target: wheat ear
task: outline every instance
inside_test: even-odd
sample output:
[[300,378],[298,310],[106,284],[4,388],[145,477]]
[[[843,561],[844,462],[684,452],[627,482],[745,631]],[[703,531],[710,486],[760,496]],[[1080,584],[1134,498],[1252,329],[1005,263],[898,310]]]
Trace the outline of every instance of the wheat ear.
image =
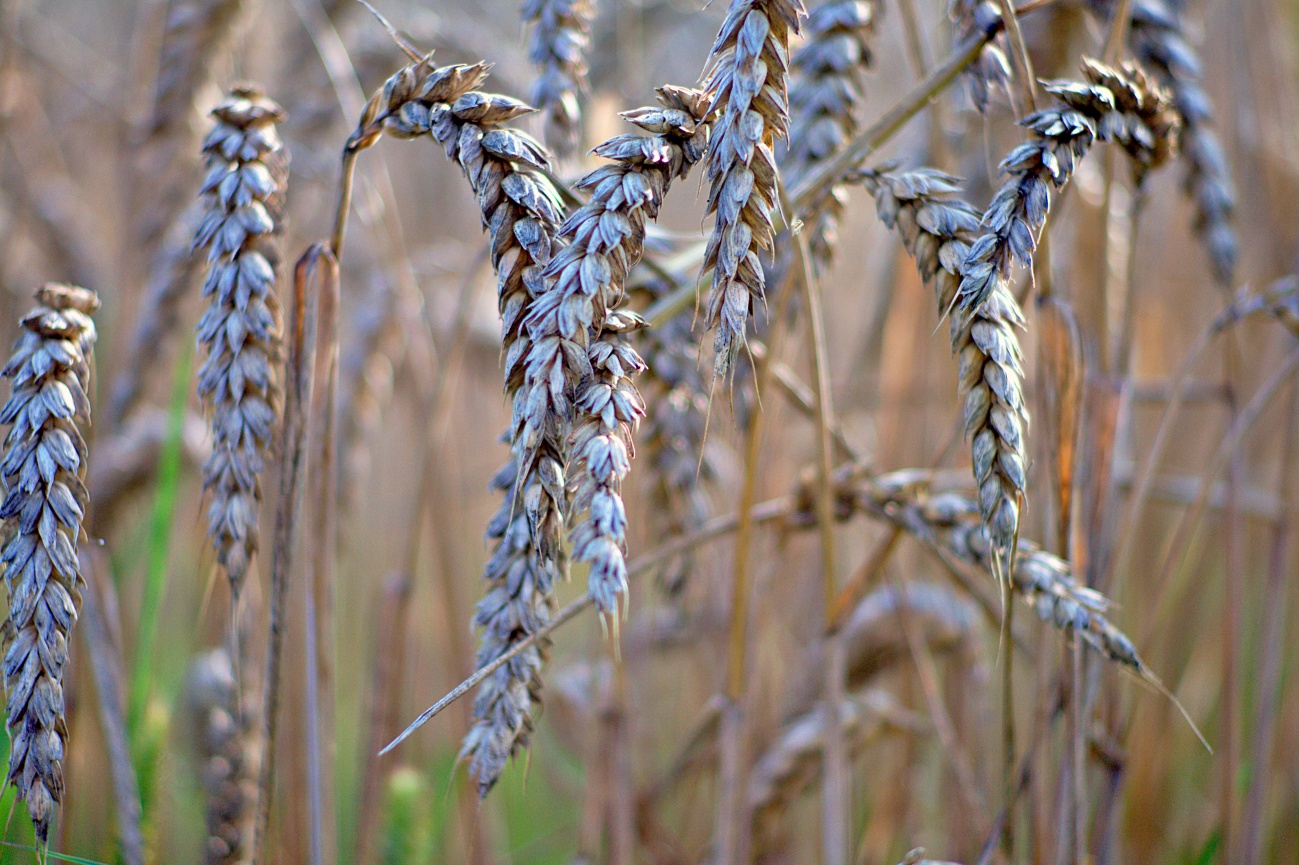
[[288,158],[274,128],[284,111],[256,86],[239,86],[211,113],[217,122],[204,141],[208,170],[201,190],[205,211],[194,241],[194,249],[207,249],[207,274],[202,288],[209,305],[195,328],[205,359],[198,373],[198,394],[209,409],[214,450],[204,467],[204,484],[211,497],[207,512],[208,535],[233,590],[237,593],[259,545],[260,480],[277,419],[278,386],[276,368],[281,356],[280,310],[275,287],[280,256],[273,240],[280,229]]
[[709,146],[707,172],[710,185],[708,212],[717,216],[706,251],[704,273],[712,270],[712,282],[705,307],[705,326],[714,330],[715,375],[726,376],[746,341],[746,327],[755,302],[765,299],[765,278],[758,254],[773,247],[772,209],[776,206],[778,170],[772,148],[776,138],[788,138],[789,110],[787,91],[790,34],[797,33],[803,10],[800,0],[733,0],[710,55],[711,70],[705,83],[714,111],[720,111]]
[[540,72],[531,91],[530,101],[545,115],[545,141],[552,151],[562,159],[575,155],[581,136],[581,110],[579,100],[587,91],[587,69],[586,52],[590,39],[590,28],[595,9],[592,0],[524,0],[521,11],[522,20],[533,27],[529,44],[529,59]]
[[[874,35],[875,13],[873,5],[863,0],[827,0],[811,11],[803,27],[807,41],[792,55],[789,87],[790,129],[788,145],[778,162],[790,185],[797,185],[839,152],[859,131],[857,115],[865,99],[865,73],[872,60],[871,41]],[[846,202],[846,194],[841,184],[832,186],[809,217],[812,224],[806,234],[813,261],[819,269],[826,269],[831,258]]]
[[[1022,354],[1017,329],[1024,325],[1023,313],[1004,282],[996,281],[987,299],[966,318],[950,317],[952,353],[959,359],[959,389],[965,400],[965,431],[971,441],[973,465],[983,515],[999,543],[1009,544],[1018,524],[1020,500],[1025,491],[1027,459],[1024,436],[1029,419],[1023,392]],[[960,267],[978,233],[979,215],[971,206],[952,196],[960,190],[955,178],[927,168],[908,172],[863,171],[860,178],[875,198],[878,215],[888,227],[898,230],[924,281],[933,285],[940,312],[951,305],[961,282]]]
[[[1194,227],[1208,251],[1216,279],[1223,285],[1232,285],[1238,254],[1238,240],[1234,224],[1236,195],[1229,165],[1221,143],[1213,127],[1212,104],[1201,83],[1203,73],[1196,52],[1187,41],[1179,11],[1181,4],[1160,0],[1131,0],[1129,41],[1136,56],[1171,94],[1173,105],[1182,122],[1181,153],[1186,166],[1184,187],[1195,205]],[[1093,0],[1092,5],[1106,11],[1115,4],[1110,0]]]
[[252,700],[245,695],[242,699],[230,653],[221,647],[191,661],[186,687],[186,700],[200,761],[200,773],[205,795],[205,822],[207,835],[204,846],[204,861],[209,865],[237,865],[250,861],[258,758],[256,735],[257,725],[252,723],[248,715]]
[[[483,225],[491,235],[493,265],[497,271],[506,387],[515,414],[509,435],[514,457],[491,482],[505,497],[486,534],[496,545],[483,573],[490,585],[474,616],[474,624],[484,629],[478,665],[486,665],[547,625],[553,606],[553,585],[563,565],[562,536],[566,506],[562,433],[549,427],[539,442],[529,443],[533,458],[525,462],[526,362],[533,341],[524,323],[532,298],[544,292],[543,268],[550,258],[561,207],[559,193],[543,173],[549,161],[539,142],[500,125],[533,110],[517,100],[473,90],[487,75],[487,65],[435,67],[430,55],[401,70],[370,100],[347,146],[351,152],[370,146],[384,131],[404,139],[431,135],[463,169],[478,200]],[[538,641],[486,679],[474,705],[475,723],[461,748],[483,796],[493,787],[509,757],[526,746],[533,726],[532,707],[540,700],[542,667],[550,641]]]
[[590,201],[565,220],[559,235],[568,242],[544,270],[548,289],[534,302],[526,323],[534,342],[527,361],[525,448],[550,424],[570,428],[572,511],[587,516],[571,530],[574,558],[590,564],[589,590],[601,612],[612,615],[626,590],[626,519],[620,486],[629,469],[632,432],[644,413],[644,404],[632,378],[645,367],[625,335],[643,324],[637,315],[618,309],[625,298],[627,273],[643,256],[647,219],[655,219],[672,180],[685,176],[704,154],[708,136],[706,99],[700,91],[665,86],[659,90],[660,105],[627,112],[624,117],[650,135],[621,135],[596,147],[595,154],[613,161],[585,176],[577,185],[590,191]]
[[89,424],[90,357],[97,333],[90,316],[100,305],[96,295],[87,289],[49,283],[36,292],[37,308],[26,316],[3,375],[11,380],[12,394],[0,412],[0,422],[9,426],[0,467],[5,493],[0,515],[3,523],[3,562],[9,598],[8,614],[3,627],[4,669],[10,749],[8,779],[27,806],[39,840],[43,845],[64,793],[63,763],[67,734],[62,680],[71,629],[77,618],[82,583],[76,551],[89,498],[84,483],[88,451],[77,422]]

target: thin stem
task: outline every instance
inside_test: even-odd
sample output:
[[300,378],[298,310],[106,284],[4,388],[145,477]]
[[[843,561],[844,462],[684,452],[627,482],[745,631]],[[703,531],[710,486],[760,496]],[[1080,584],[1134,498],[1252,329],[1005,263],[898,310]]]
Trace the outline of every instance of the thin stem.
[[1295,510],[1295,484],[1292,477],[1299,453],[1299,385],[1293,385],[1277,480],[1282,506],[1272,530],[1269,569],[1264,597],[1267,601],[1258,674],[1258,702],[1250,752],[1252,770],[1244,813],[1243,847],[1240,860],[1243,865],[1256,865],[1261,857],[1265,800],[1272,764],[1273,742],[1279,703],[1285,639],[1288,577],[1287,570]]
[[822,789],[823,841],[822,857],[826,865],[846,865],[849,855],[849,810],[851,795],[843,730],[838,715],[844,699],[845,648],[836,631],[837,574],[835,550],[831,430],[835,425],[820,288],[811,264],[805,235],[795,233],[793,241],[810,329],[818,458],[817,498],[816,505],[822,557],[823,597],[823,619],[828,661],[825,668],[824,710],[827,716],[823,758]]
[[1025,100],[1025,113],[1036,112],[1036,81],[1032,64],[1018,19],[1018,15],[1012,0],[998,0],[1002,14],[1002,22],[1008,33],[1015,72],[1020,80]]
[[[388,753],[431,719],[479,684],[498,669],[539,641],[547,639],[556,630],[593,604],[590,595],[585,595],[561,609],[547,625],[515,644],[507,651],[486,665],[479,668],[454,689],[415,719],[402,733],[379,751],[380,755]],[[736,532],[740,522],[740,514],[733,513],[711,519],[696,531],[680,537],[638,557],[627,565],[629,579],[651,570],[662,563],[711,540]],[[782,519],[790,514],[794,506],[793,500],[787,496],[770,500],[754,506],[750,512],[752,525],[758,525]]]
[[[1191,532],[1204,511],[1213,481],[1227,459],[1234,454],[1243,436],[1250,430],[1279,388],[1299,367],[1299,348],[1294,348],[1281,364],[1258,389],[1253,398],[1235,418],[1209,463],[1200,485],[1200,492],[1192,506],[1182,515],[1169,544],[1156,580],[1156,598],[1160,593],[1176,566],[1181,562]],[[1141,642],[1147,643],[1159,621],[1153,617]]]
[[316,309],[319,296],[326,292],[326,284],[338,281],[337,262],[327,248],[317,244],[308,249],[296,264],[287,340],[285,403],[280,448],[282,459],[273,548],[267,657],[261,716],[264,752],[259,774],[258,797],[252,858],[253,865],[266,860],[270,811],[273,799],[280,682],[284,637],[287,624],[289,582],[292,571],[298,514],[306,460],[307,411],[311,405],[316,333]]

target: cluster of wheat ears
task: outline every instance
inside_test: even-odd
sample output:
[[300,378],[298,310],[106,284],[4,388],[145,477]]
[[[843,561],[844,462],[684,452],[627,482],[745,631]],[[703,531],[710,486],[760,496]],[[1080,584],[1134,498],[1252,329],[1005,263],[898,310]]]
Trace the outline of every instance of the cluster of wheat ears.
[[[169,0],[155,30],[159,63],[148,119],[136,132],[133,310],[123,294],[50,282],[37,290],[4,370],[3,560],[9,613],[3,629],[10,783],[33,824],[38,854],[56,857],[59,809],[92,791],[66,779],[77,738],[91,729],[69,724],[68,673],[79,642],[94,675],[119,862],[163,861],[158,775],[164,736],[149,733],[176,479],[196,459],[202,476],[203,630],[182,693],[205,818],[200,853],[206,863],[432,861],[404,809],[460,814],[458,842],[441,841],[441,861],[533,861],[525,850],[507,851],[510,818],[489,810],[499,780],[564,733],[540,738],[543,702],[562,726],[584,774],[561,846],[570,862],[1113,862],[1134,705],[1157,703],[1226,763],[1215,827],[1195,859],[1257,865],[1299,799],[1268,786],[1274,760],[1285,766],[1276,720],[1284,665],[1292,446],[1285,432],[1267,533],[1273,550],[1257,651],[1259,722],[1243,724],[1239,680],[1245,668],[1229,651],[1223,715],[1201,734],[1206,704],[1147,659],[1169,611],[1112,602],[1121,586],[1184,569],[1197,521],[1208,506],[1224,512],[1229,583],[1255,579],[1232,523],[1251,507],[1242,445],[1299,366],[1291,350],[1243,402],[1239,330],[1299,336],[1299,280],[1239,277],[1235,190],[1184,10],[1176,0],[953,0],[942,16],[912,0],[732,0],[694,18],[720,28],[681,80],[658,84],[652,105],[621,111],[624,128],[601,143],[615,100],[592,97],[601,20],[620,28],[639,6],[610,0],[520,0],[527,57],[536,73],[528,101],[492,91],[492,62],[440,62],[475,44],[443,33],[437,58],[372,8],[349,26],[379,36],[366,68],[388,68],[343,142],[306,115],[294,125],[294,89],[320,86],[302,70],[322,62],[344,107],[360,103],[340,31],[354,4],[294,0],[303,31],[281,94],[236,82],[213,107],[222,60],[270,6],[241,0]],[[502,468],[476,480],[500,496],[487,528],[480,598],[466,624],[446,528],[436,532],[444,587],[435,621],[411,618],[427,515],[459,508],[445,464],[452,435],[479,437],[488,412],[456,416],[455,383],[475,339],[475,264],[467,264],[446,337],[431,323],[394,207],[412,194],[380,165],[380,139],[415,140],[455,166],[470,195],[429,229],[479,222],[494,274],[507,419]],[[888,465],[868,407],[865,426],[846,422],[856,383],[886,366],[878,334],[853,334],[861,348],[861,369],[835,359],[858,351],[837,343],[842,295],[861,290],[839,262],[873,207],[911,281],[933,291],[922,324],[949,339],[948,400],[959,420],[924,468]],[[400,472],[417,490],[398,513],[406,559],[382,593],[350,810],[338,773],[341,555],[361,558],[371,541],[339,530],[365,505],[376,416],[392,409],[393,370],[411,369],[414,453]],[[1138,225],[1160,201],[1191,223],[1163,230],[1200,241],[1184,251],[1205,284],[1226,289],[1161,401],[1153,444],[1133,459],[1142,285]],[[1161,455],[1187,431],[1182,405],[1221,394],[1230,420],[1206,467],[1183,489],[1176,530],[1149,534],[1142,507],[1161,493],[1177,502]],[[393,770],[425,723],[455,705],[457,795],[418,794],[404,807]],[[133,494],[157,484],[152,557],[127,655],[112,572]],[[398,716],[432,686],[401,663],[423,628],[465,631],[438,641],[459,684],[414,720]],[[50,259],[91,283],[95,271],[65,225],[75,204],[23,186],[39,226],[52,237]],[[866,99],[882,51],[876,42],[886,7],[900,22],[912,71],[898,98],[885,108]],[[329,234],[304,249],[285,250],[297,176],[328,177]],[[1071,208],[1099,212],[1100,299],[1080,300],[1068,270],[1096,266],[1059,239]],[[178,362],[170,408],[153,404],[151,382],[199,296],[196,370]],[[634,707],[664,700],[690,726],[656,739],[632,734]],[[1087,47],[1047,62],[1073,71],[1039,79],[1041,56],[1070,20]],[[120,338],[111,377],[96,376],[93,349],[106,312]],[[912,580],[898,541],[910,537],[951,581]],[[1224,386],[1191,380],[1200,357],[1216,340],[1228,345]],[[556,664],[562,637],[598,620],[595,647],[581,660]],[[985,179],[968,183],[947,169],[978,166],[986,149],[1016,140]],[[929,140],[879,158],[919,116],[929,115]],[[1168,544],[1153,577],[1132,565],[1144,541]],[[898,768],[876,780],[872,747],[907,748]],[[1223,589],[1238,639],[1244,588]],[[803,445],[773,459],[771,441],[782,430]],[[944,831],[918,815],[930,796]],[[206,429],[189,427],[188,403],[200,405]],[[941,61],[931,57],[936,32],[951,40]],[[677,643],[695,650],[674,674]],[[289,170],[300,137],[308,165]],[[878,310],[910,302],[881,293]]]

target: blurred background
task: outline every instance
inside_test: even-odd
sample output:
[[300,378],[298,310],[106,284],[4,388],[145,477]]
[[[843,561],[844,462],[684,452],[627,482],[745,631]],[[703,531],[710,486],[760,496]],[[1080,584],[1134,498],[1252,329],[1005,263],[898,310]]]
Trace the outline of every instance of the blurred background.
[[[712,836],[715,756],[699,723],[723,676],[733,539],[700,546],[678,587],[666,572],[634,581],[617,674],[599,622],[589,613],[558,630],[533,747],[480,805],[455,760],[471,709],[464,699],[381,759],[374,750],[471,672],[477,639],[469,624],[488,548],[481,535],[498,502],[486,484],[507,455],[494,284],[476,208],[459,170],[430,142],[384,140],[362,160],[343,261],[339,416],[340,503],[327,744],[333,862],[694,862],[706,859]],[[1134,244],[1118,261],[1106,239],[1133,193],[1128,183],[1106,184],[1111,161],[1099,148],[1084,162],[1051,218],[1050,263],[1057,293],[1073,306],[1087,369],[1077,533],[1104,551],[1130,531],[1133,550],[1107,584],[1119,625],[1214,745],[1209,754],[1168,700],[1101,663],[1088,750],[1089,849],[1098,863],[1299,862],[1299,703],[1294,485],[1295,382],[1277,387],[1216,476],[1207,471],[1236,416],[1295,348],[1295,336],[1268,318],[1240,323],[1199,353],[1141,520],[1132,525],[1129,494],[1163,416],[1174,381],[1203,333],[1239,290],[1258,292],[1296,268],[1299,180],[1294,53],[1299,7],[1284,0],[1194,0],[1181,9],[1237,189],[1238,266],[1231,286],[1217,284],[1176,164],[1146,181]],[[190,662],[221,642],[230,597],[207,545],[200,469],[207,437],[190,378],[198,362],[191,333],[203,304],[192,272],[157,330],[138,336],[165,273],[185,272],[186,214],[202,179],[199,146],[211,109],[233,82],[255,80],[288,112],[280,132],[292,155],[284,261],[331,230],[340,151],[367,97],[408,60],[364,6],[344,0],[143,0],[4,0],[0,5],[0,343],[10,344],[35,287],[49,279],[80,283],[101,293],[90,489],[97,492],[88,530],[101,556],[109,638],[122,658],[131,757],[139,777],[148,862],[201,862],[206,836]],[[878,570],[876,605],[902,584],[937,592],[917,614],[932,677],[922,676],[897,619],[880,613],[852,769],[856,861],[891,864],[919,845],[938,858],[975,862],[997,800],[998,634],[934,556],[903,538]],[[955,367],[929,291],[861,188],[850,189],[835,262],[822,276],[833,399],[845,439],[877,471],[935,464],[964,484],[967,448],[945,447],[959,418]],[[654,86],[696,83],[727,5],[671,0],[597,0],[581,152],[626,129],[617,112],[652,102]],[[802,708],[822,624],[816,533],[772,523],[755,534],[752,679],[754,754],[776,742]],[[492,61],[488,90],[527,99],[534,76],[516,0],[384,0],[379,10],[421,50],[435,49],[440,63]],[[870,161],[941,167],[965,178],[967,200],[982,208],[997,185],[996,163],[1022,136],[1004,92],[979,114],[962,78]],[[115,801],[86,643],[76,631],[68,677],[67,795],[51,849],[96,862],[117,862]],[[1024,740],[1040,730],[1021,825],[1038,862],[1059,862],[1057,812],[1070,738],[1041,720],[1046,695],[1073,657],[1061,634],[1024,614],[1016,702]],[[861,125],[876,120],[952,49],[952,25],[943,0],[877,3]],[[272,862],[306,862],[302,586],[292,589]],[[1038,76],[1077,78],[1081,55],[1099,55],[1107,26],[1075,0],[1056,0],[1023,20]],[[699,484],[707,515],[732,514],[739,502],[746,400],[716,390]],[[758,481],[758,501],[789,494],[816,461],[815,426],[773,392]],[[762,861],[817,862],[815,765],[763,820]],[[626,484],[632,558],[666,536],[652,458],[642,452]],[[1133,354],[1125,370],[1097,362],[1113,322],[1095,298],[1107,268],[1131,274]],[[677,185],[659,222],[670,242],[704,236],[706,191],[698,174]],[[1034,465],[1022,534],[1055,549],[1045,452],[1029,439]],[[835,533],[844,577],[866,565],[889,529],[857,516]],[[1024,345],[1030,407],[1041,405],[1040,310],[1029,297]],[[797,324],[783,354],[793,374],[811,381],[805,325]],[[261,617],[270,565],[265,541],[246,602]],[[420,451],[434,440],[428,509],[418,509]],[[178,36],[178,23],[230,6],[212,31]],[[982,816],[955,776],[963,761],[984,798]],[[1204,483],[1211,483],[1203,518],[1178,533]],[[21,805],[4,838],[32,844]],[[556,168],[573,179],[599,162],[585,154]],[[563,603],[585,591],[581,570],[558,590]],[[429,416],[427,394],[440,385],[448,395],[441,415]],[[3,847],[0,862],[31,862],[30,850]],[[936,726],[933,697],[949,710]]]

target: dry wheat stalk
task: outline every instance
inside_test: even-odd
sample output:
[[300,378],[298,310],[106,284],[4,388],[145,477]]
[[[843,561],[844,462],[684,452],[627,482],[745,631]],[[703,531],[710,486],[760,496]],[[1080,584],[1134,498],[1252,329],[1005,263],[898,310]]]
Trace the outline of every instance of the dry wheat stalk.
[[[974,470],[983,517],[1000,549],[1008,551],[1018,525],[1020,502],[1026,488],[1026,453],[1024,435],[1028,414],[1023,392],[1022,354],[1016,329],[1024,325],[1023,313],[1004,282],[997,280],[987,299],[966,318],[950,317],[952,351],[959,361],[960,391],[965,399],[965,431],[971,441]],[[955,178],[927,168],[895,174],[884,171],[863,171],[860,178],[875,197],[878,215],[887,226],[898,230],[909,253],[914,257],[922,279],[935,287],[939,311],[950,307],[961,283],[961,267],[979,230],[978,212],[952,195],[960,191]]]
[[545,140],[550,149],[562,159],[575,155],[581,136],[581,112],[579,100],[587,91],[587,64],[585,55],[590,38],[591,22],[595,12],[593,0],[524,0],[521,11],[522,20],[533,27],[529,47],[529,58],[540,73],[532,88],[530,100],[545,116]]
[[717,215],[706,253],[704,272],[712,271],[712,283],[705,307],[705,325],[714,331],[715,375],[728,374],[746,338],[746,329],[754,301],[765,299],[765,278],[758,254],[773,247],[771,212],[776,204],[778,171],[772,148],[776,139],[788,137],[789,113],[787,90],[790,33],[797,32],[803,9],[800,0],[733,0],[712,50],[706,87],[712,102],[710,111],[719,111],[708,152],[709,212]]
[[[1129,40],[1135,55],[1171,93],[1173,106],[1181,120],[1181,153],[1187,167],[1184,187],[1194,201],[1196,212],[1194,227],[1208,251],[1217,281],[1225,285],[1232,284],[1238,251],[1238,241],[1233,222],[1236,200],[1230,168],[1221,143],[1212,126],[1212,104],[1201,83],[1202,69],[1195,51],[1187,42],[1180,15],[1181,3],[1167,0],[1131,0]],[[1091,0],[1090,5],[1107,18],[1117,5],[1113,0]]]
[[643,324],[637,315],[618,309],[625,298],[627,272],[642,258],[647,220],[656,218],[671,181],[684,176],[702,158],[708,137],[706,97],[700,91],[665,86],[658,91],[661,105],[626,112],[623,117],[651,135],[620,135],[596,147],[595,154],[614,161],[585,176],[577,185],[590,191],[590,201],[567,218],[559,233],[568,243],[545,267],[546,290],[532,305],[526,324],[533,341],[527,360],[525,404],[529,410],[523,434],[524,454],[551,426],[570,431],[571,464],[572,513],[589,515],[572,529],[573,557],[591,564],[589,589],[600,611],[612,615],[626,590],[625,515],[620,488],[632,454],[631,435],[645,409],[632,377],[645,367],[625,335]]
[[209,535],[220,563],[236,594],[259,546],[258,515],[261,499],[260,479],[276,421],[277,379],[275,368],[281,353],[279,302],[274,292],[280,255],[273,241],[280,229],[288,157],[274,129],[284,111],[255,86],[240,86],[211,113],[217,122],[203,143],[209,169],[201,189],[205,211],[194,241],[195,249],[207,249],[207,274],[202,291],[209,304],[195,329],[205,359],[198,373],[198,393],[209,409],[214,451],[204,467],[204,486],[212,494],[207,514]]
[[[532,338],[524,323],[532,299],[544,290],[543,268],[550,258],[561,207],[559,194],[542,170],[549,164],[543,147],[529,137],[499,125],[533,110],[516,99],[473,91],[487,76],[487,65],[436,67],[430,55],[401,70],[370,100],[348,144],[350,152],[366,148],[385,132],[407,139],[430,134],[463,169],[476,196],[484,227],[490,232],[502,322],[506,391],[513,401],[514,417],[509,435],[515,458],[493,479],[492,486],[505,494],[501,507],[488,527],[488,536],[497,543],[483,575],[491,584],[473,619],[485,631],[477,662],[483,666],[544,627],[553,605],[553,584],[563,565],[564,466],[561,431],[548,428],[541,441],[528,443],[532,458],[525,462],[523,433],[527,415],[525,374]],[[540,672],[550,644],[546,640],[519,655],[486,680],[473,706],[476,720],[461,749],[485,796],[513,753],[526,746],[533,726],[532,706],[539,701],[542,684]]]
[[191,663],[186,686],[186,701],[200,762],[200,773],[205,795],[205,819],[207,835],[204,846],[204,861],[210,865],[237,865],[251,860],[253,805],[257,798],[256,775],[258,752],[255,733],[257,726],[247,717],[251,699],[241,699],[233,665],[228,651],[222,647],[202,655]]
[[[865,98],[863,77],[872,60],[870,42],[874,35],[875,17],[873,6],[865,0],[826,0],[812,11],[803,26],[807,39],[791,59],[789,92],[790,136],[787,149],[779,157],[780,169],[793,186],[840,151],[858,130],[857,114]],[[812,224],[807,236],[814,262],[821,268],[828,265],[837,237],[837,230],[847,200],[842,186],[836,184],[808,217]]]
[[68,651],[68,639],[80,601],[77,547],[89,498],[83,482],[87,463],[86,445],[76,422],[89,423],[91,407],[86,393],[90,376],[90,356],[97,333],[90,316],[100,305],[97,296],[87,289],[49,283],[36,292],[37,308],[26,316],[3,375],[11,380],[13,393],[0,411],[0,423],[9,425],[0,472],[6,492],[0,514],[3,521],[4,553],[0,554],[10,601],[3,632],[7,722],[11,743],[7,781],[15,785],[19,799],[25,800],[40,843],[47,842],[50,821],[62,800],[64,791],[63,761],[67,731],[64,715],[63,673]]

